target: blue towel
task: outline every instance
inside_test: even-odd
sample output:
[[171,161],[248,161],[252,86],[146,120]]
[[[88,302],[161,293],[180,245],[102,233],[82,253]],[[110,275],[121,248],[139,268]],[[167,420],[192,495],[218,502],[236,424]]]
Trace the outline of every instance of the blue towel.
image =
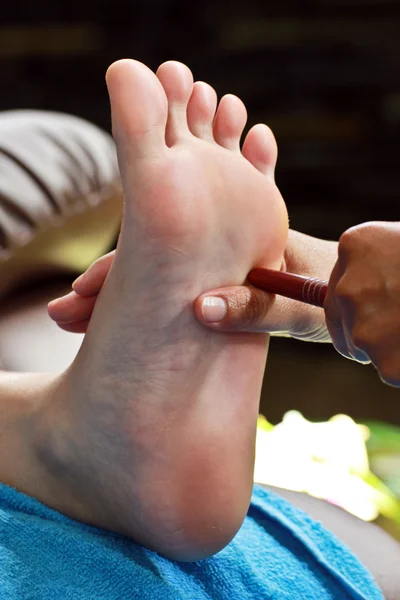
[[232,542],[223,550],[211,558],[199,562],[183,563],[168,560],[124,537],[74,521],[7,486],[0,484],[0,600],[178,600],[246,600],[250,599],[297,600],[375,600],[384,598],[370,575],[353,554],[329,532],[302,512],[274,494],[255,486],[249,511],[242,527]]

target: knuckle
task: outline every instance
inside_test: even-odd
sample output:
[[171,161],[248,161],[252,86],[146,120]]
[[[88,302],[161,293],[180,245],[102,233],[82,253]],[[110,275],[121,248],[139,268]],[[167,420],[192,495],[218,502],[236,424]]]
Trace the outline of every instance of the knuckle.
[[269,295],[262,292],[251,290],[247,290],[240,299],[239,296],[239,304],[237,307],[240,320],[243,326],[246,328],[254,327],[262,323],[271,305],[271,301]]
[[359,317],[371,317],[383,309],[383,306],[389,307],[391,302],[395,304],[396,310],[398,305],[397,300],[399,292],[399,286],[398,282],[394,282],[394,286],[391,288],[392,280],[360,274],[360,276],[350,274],[350,272],[342,277],[337,284],[335,290],[335,299],[341,309],[349,308],[356,310]]
[[335,296],[337,300],[347,299],[349,296],[350,291],[347,285],[343,280],[343,277],[337,284],[335,290]]
[[371,336],[369,330],[361,326],[356,326],[353,330],[351,338],[352,342],[356,348],[368,353],[369,348],[375,343],[371,340]]
[[377,278],[369,278],[363,275],[358,276],[348,272],[337,282],[334,292],[335,298],[340,306],[352,304],[361,314],[372,314],[378,305],[382,304],[383,297],[387,296],[386,283]]
[[339,257],[346,257],[353,253],[353,252],[368,248],[371,244],[372,239],[376,239],[376,235],[381,229],[381,225],[379,222],[371,221],[354,226],[346,230],[340,237],[338,248]]
[[337,284],[335,290],[335,295],[336,299],[340,304],[345,303],[354,303],[362,294],[362,285],[355,280],[349,280],[348,278],[342,277]]
[[351,228],[346,230],[346,231],[342,233],[339,239],[339,250],[346,251],[348,248],[352,248],[354,241],[354,229],[356,228]]
[[373,352],[375,353],[379,352],[379,349],[385,347],[385,333],[378,327],[376,327],[372,321],[368,319],[362,319],[358,318],[351,333],[351,338],[353,345],[369,354]]
[[357,228],[353,227],[343,232],[339,239],[338,250],[339,257],[346,256],[350,254],[354,249],[357,245],[358,241]]

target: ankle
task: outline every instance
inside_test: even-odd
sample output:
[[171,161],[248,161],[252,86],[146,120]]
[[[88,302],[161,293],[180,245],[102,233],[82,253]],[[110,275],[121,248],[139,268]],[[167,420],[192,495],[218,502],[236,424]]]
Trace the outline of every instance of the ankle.
[[49,443],[50,437],[48,433],[51,421],[50,417],[55,391],[58,386],[58,376],[41,374],[9,373],[0,379],[0,413],[1,417],[0,444],[0,480],[26,494],[35,497],[40,501],[54,508],[58,508],[63,505],[62,498],[67,499],[65,491],[60,484],[60,480],[52,474],[47,465],[51,450]]

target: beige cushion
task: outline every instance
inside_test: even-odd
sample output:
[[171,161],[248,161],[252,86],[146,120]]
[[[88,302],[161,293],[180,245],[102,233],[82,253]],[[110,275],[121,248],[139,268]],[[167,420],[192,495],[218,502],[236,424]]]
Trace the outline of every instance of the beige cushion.
[[0,114],[0,297],[22,282],[37,278],[38,274],[52,273],[63,271],[78,274],[99,256],[108,250],[119,229],[122,206],[122,195],[114,144],[111,136],[84,120],[68,115],[37,111],[7,111]]

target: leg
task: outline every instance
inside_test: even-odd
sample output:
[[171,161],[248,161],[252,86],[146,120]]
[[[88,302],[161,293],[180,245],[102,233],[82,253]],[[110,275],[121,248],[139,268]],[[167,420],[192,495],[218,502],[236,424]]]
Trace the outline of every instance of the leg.
[[280,267],[288,228],[286,209],[272,177],[276,151],[272,137],[256,127],[248,136],[243,150],[249,161],[239,152],[239,140],[246,116],[242,103],[233,97],[224,99],[217,114],[213,140],[214,92],[204,85],[194,85],[190,71],[179,63],[167,63],[158,70],[158,78],[144,66],[131,60],[113,64],[107,75],[112,107],[113,125],[126,201],[122,228],[114,263],[105,283],[79,355],[64,378],[50,420],[47,444],[55,449],[47,464],[55,473],[68,472],[68,482],[81,510],[70,515],[121,532],[171,557],[192,560],[212,554],[229,542],[243,522],[251,495],[258,402],[266,355],[266,336],[211,336],[195,321],[191,304],[201,291],[217,285],[242,283],[253,265]]
[[[60,336],[47,318],[46,303],[49,297],[65,286],[65,278],[79,272],[100,254],[109,248],[118,230],[121,211],[121,190],[113,140],[110,136],[85,121],[66,115],[33,111],[13,111],[0,114],[0,367],[0,462],[0,480],[37,497],[52,499],[58,498],[59,509],[74,502],[65,488],[61,493],[58,480],[50,477],[37,451],[36,413],[42,405],[51,403],[56,393],[58,377],[41,374],[14,373],[16,371],[61,371],[68,366],[76,354],[80,340],[67,335]],[[46,277],[53,283],[43,283]]]

